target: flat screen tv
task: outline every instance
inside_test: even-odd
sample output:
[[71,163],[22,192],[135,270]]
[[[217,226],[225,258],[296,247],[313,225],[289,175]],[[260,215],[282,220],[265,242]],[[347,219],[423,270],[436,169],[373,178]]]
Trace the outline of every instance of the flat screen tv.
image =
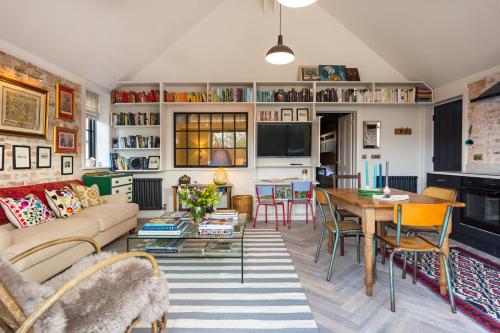
[[257,156],[262,157],[283,157],[300,156],[307,157],[311,156],[311,124],[259,124],[257,131]]

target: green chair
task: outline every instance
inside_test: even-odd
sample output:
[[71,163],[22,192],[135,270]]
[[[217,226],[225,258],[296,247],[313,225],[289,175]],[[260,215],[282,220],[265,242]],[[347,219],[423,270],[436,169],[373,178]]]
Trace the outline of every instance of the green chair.
[[[333,250],[328,269],[326,280],[330,282],[333,270],[333,266],[337,248],[339,244],[341,237],[348,236],[355,236],[357,244],[357,262],[360,263],[360,238],[363,234],[361,227],[358,223],[351,221],[344,221],[338,222],[333,208],[331,203],[329,194],[325,190],[315,187],[316,201],[317,201],[323,222],[323,226],[317,250],[315,256],[314,262],[317,263],[324,238],[327,231],[335,234],[335,238],[333,248]],[[326,216],[325,209],[328,209],[329,215],[332,218]]]
[[[447,284],[452,312],[455,313],[456,309],[451,278],[451,265],[446,255],[442,250],[442,247],[446,237],[446,232],[441,232],[437,245],[419,236],[401,236],[403,227],[409,228],[414,227],[441,227],[441,230],[446,230],[449,224],[452,208],[452,206],[445,204],[429,204],[401,203],[394,206],[394,220],[397,221],[395,236],[378,236],[378,239],[392,248],[389,261],[391,311],[395,312],[394,270],[393,265],[394,255],[401,251],[406,259],[406,252],[414,252],[414,262],[417,262],[419,253],[427,252],[431,252],[439,254],[445,263],[444,265]],[[373,256],[375,257],[377,247],[373,246]],[[374,237],[374,246],[376,241]],[[416,271],[416,264],[414,268]]]

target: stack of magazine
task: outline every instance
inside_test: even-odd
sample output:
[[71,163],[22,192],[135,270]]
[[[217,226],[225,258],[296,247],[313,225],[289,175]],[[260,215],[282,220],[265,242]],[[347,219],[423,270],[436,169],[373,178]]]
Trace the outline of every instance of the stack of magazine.
[[234,226],[238,223],[238,215],[237,211],[233,210],[218,210],[211,214],[209,218],[204,219],[198,226],[198,231],[200,235],[212,235],[231,236],[234,230]]
[[159,218],[155,218],[150,220],[142,226],[138,233],[139,236],[180,236],[184,232],[190,228],[192,224],[188,212],[171,212],[165,214]]
[[150,253],[178,253],[181,248],[184,244],[186,240],[184,239],[156,239],[146,243],[144,246],[145,250]]

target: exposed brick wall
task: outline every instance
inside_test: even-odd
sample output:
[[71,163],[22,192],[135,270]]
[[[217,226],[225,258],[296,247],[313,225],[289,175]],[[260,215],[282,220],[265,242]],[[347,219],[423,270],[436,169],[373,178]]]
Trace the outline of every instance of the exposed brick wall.
[[[48,135],[47,139],[13,136],[0,135],[0,145],[5,145],[5,151],[4,170],[0,172],[0,187],[4,187],[24,185],[80,178],[82,173],[81,157],[82,149],[82,145],[80,125],[82,110],[82,89],[80,85],[62,78],[34,65],[0,51],[0,75],[6,76],[12,78],[34,85],[36,85],[50,92],[49,106],[49,116]],[[61,154],[54,153],[53,140],[53,131],[54,125],[79,129],[78,154],[74,155],[74,175],[61,176]],[[74,121],[65,121],[60,119],[56,119],[55,110],[56,83],[60,83],[75,90],[75,98],[76,112]],[[16,144],[31,146],[31,170],[13,170],[12,145]],[[36,169],[36,146],[48,146],[52,147],[52,169]]]

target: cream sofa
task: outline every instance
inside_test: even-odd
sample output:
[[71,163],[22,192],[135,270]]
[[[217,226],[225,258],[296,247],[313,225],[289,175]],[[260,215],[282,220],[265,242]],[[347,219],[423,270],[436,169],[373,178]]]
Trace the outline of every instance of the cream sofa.
[[[137,227],[137,217],[139,210],[138,205],[134,203],[128,203],[128,198],[126,194],[115,194],[104,196],[104,205],[85,208],[80,212],[66,219],[61,218],[24,229],[18,229],[11,224],[0,225],[0,255],[10,258],[42,243],[65,237],[82,236],[94,239],[101,246],[105,245]],[[45,249],[19,261],[14,267],[25,277],[30,280],[42,282],[64,270],[82,258],[93,252],[93,248],[88,243],[72,242],[58,245]]]

